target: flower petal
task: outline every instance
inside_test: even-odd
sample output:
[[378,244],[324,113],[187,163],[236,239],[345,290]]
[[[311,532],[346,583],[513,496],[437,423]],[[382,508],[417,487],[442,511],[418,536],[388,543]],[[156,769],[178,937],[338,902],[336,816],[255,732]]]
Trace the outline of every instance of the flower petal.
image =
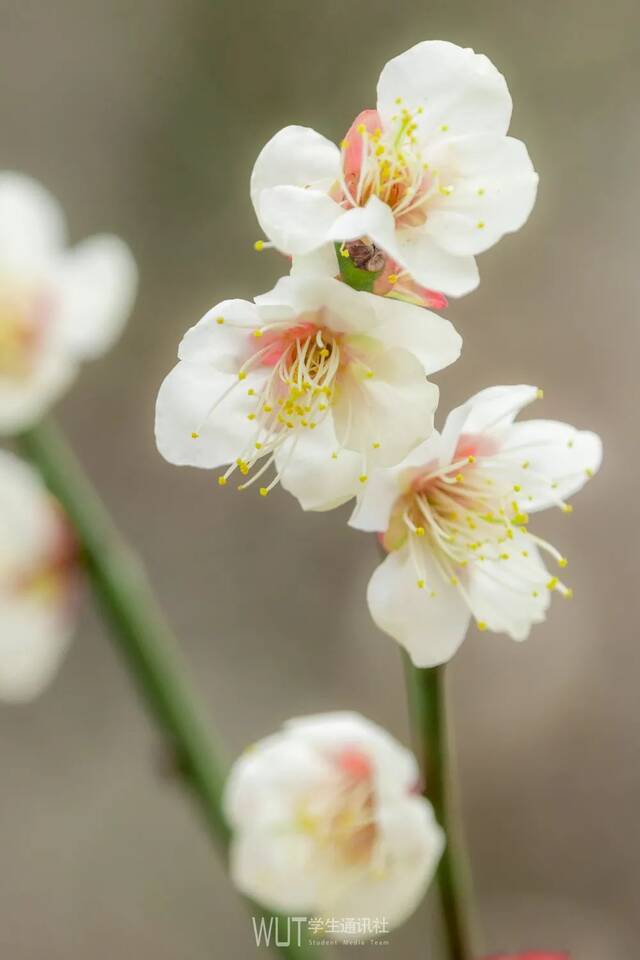
[[430,205],[425,230],[442,249],[459,256],[478,254],[492,246],[505,234],[519,229],[527,219],[535,202],[538,180],[524,143],[512,138],[482,134],[448,140],[430,156],[430,163],[439,170],[441,178],[452,186],[452,194],[438,196]]
[[0,596],[0,700],[11,702],[25,702],[36,698],[52,680],[71,641],[74,626],[55,602],[17,594],[12,597]]
[[[279,832],[272,835],[261,828],[240,832],[232,843],[230,853],[230,873],[236,887],[247,896],[276,911],[291,914],[298,912],[309,913],[318,901],[318,887],[327,883],[322,861],[317,856],[315,840],[301,832]],[[280,930],[280,937],[286,936],[286,926]]]
[[549,575],[533,542],[524,533],[521,541],[526,547],[527,557],[522,556],[519,547],[510,551],[511,555],[508,560],[493,560],[488,558],[483,561],[474,562],[469,569],[467,587],[473,613],[477,621],[484,624],[492,631],[505,633],[515,640],[526,640],[533,625],[544,621],[550,601],[550,592],[546,587]]
[[4,172],[0,174],[0,263],[3,269],[23,269],[40,268],[59,252],[65,243],[66,235],[65,219],[61,208],[53,196],[36,181],[20,173]]
[[[158,449],[164,458],[175,465],[189,465],[204,468],[214,468],[234,461],[243,454],[255,433],[255,427],[248,417],[254,408],[253,399],[247,395],[247,388],[260,389],[266,373],[250,373],[241,384],[236,375],[222,373],[211,365],[180,361],[164,380],[157,398],[155,432]],[[228,396],[220,400],[228,389]]]
[[599,469],[602,458],[602,442],[597,435],[589,431],[579,431],[567,424],[555,421],[531,420],[512,424],[501,446],[501,454],[513,453],[514,461],[519,466],[526,463],[526,468],[519,473],[518,480],[522,488],[522,499],[527,512],[535,512],[551,506],[577,492]]
[[485,56],[444,41],[427,41],[419,43],[386,64],[378,80],[378,110],[386,123],[398,111],[397,98],[401,97],[405,107],[413,111],[424,104],[424,113],[415,117],[421,139],[430,142],[446,136],[483,132],[505,134],[510,122],[512,103],[504,77]]
[[432,878],[445,845],[444,834],[436,822],[430,805],[421,797],[407,797],[403,802],[381,807],[377,823],[380,834],[377,853],[379,865],[355,874],[351,884],[335,885],[326,891],[322,904],[322,913],[326,916],[350,916],[386,920],[390,928],[399,926],[413,913],[421,901]]
[[131,252],[125,243],[116,236],[102,235],[87,239],[64,255],[57,277],[61,293],[61,310],[60,319],[62,335],[69,349],[78,357],[93,358],[106,351],[117,339],[131,311],[137,287],[137,268]]
[[340,152],[337,146],[313,129],[296,125],[292,125],[282,129],[271,138],[261,151],[254,166],[251,178],[251,197],[257,208],[261,191],[278,186],[292,186],[324,192],[328,191],[340,174]]
[[362,485],[359,480],[362,470],[362,457],[351,450],[340,450],[331,417],[326,417],[313,431],[307,430],[281,447],[276,454],[276,467],[279,473],[282,487],[297,498],[303,510],[324,511],[333,509],[346,502],[359,492]]
[[539,394],[538,387],[527,385],[488,387],[473,396],[461,406],[451,411],[447,418],[442,434],[441,464],[451,463],[460,435],[464,433],[477,434],[493,432],[500,433],[512,424],[514,419],[523,408],[535,400]]
[[370,301],[379,318],[380,324],[376,332],[376,337],[389,346],[403,348],[419,358],[427,375],[439,371],[454,362],[460,355],[463,340],[449,321],[421,307],[389,298],[363,293],[362,296]]
[[420,667],[430,667],[449,661],[464,639],[470,618],[469,612],[455,587],[445,582],[426,550],[422,552],[420,575],[425,581],[425,589],[417,587],[418,574],[407,545],[388,555],[374,573],[369,583],[367,597],[372,616],[379,628],[403,645],[409,653],[414,664]]
[[178,356],[182,360],[214,365],[223,372],[236,372],[249,355],[250,351],[252,331],[260,325],[260,314],[254,303],[238,299],[222,301],[209,310],[200,321],[185,334],[179,346]]
[[414,755],[398,743],[387,731],[354,712],[345,711],[294,718],[285,724],[285,730],[290,730],[300,742],[309,746],[334,763],[346,751],[354,751],[363,755],[370,761],[378,799],[387,800],[403,799],[415,786],[419,779],[419,769]]
[[23,378],[0,377],[0,434],[13,435],[26,429],[41,419],[48,409],[64,392],[76,375],[77,366],[72,357],[50,338],[46,338],[34,360],[34,366],[27,376]]
[[426,287],[438,290],[448,295],[458,297],[463,296],[475,289],[479,283],[479,273],[474,259],[471,255],[463,256],[455,255],[441,248],[427,232],[424,227],[400,230],[396,233],[395,242],[387,242],[385,249],[397,262],[403,266],[416,281]]
[[341,207],[326,194],[317,190],[282,185],[263,190],[259,195],[257,211],[262,228],[274,244],[281,252],[291,255],[306,255],[328,241],[333,224],[340,214]]
[[363,364],[367,365],[372,375],[369,379],[361,375],[359,368],[350,365],[340,378],[339,388],[334,405],[334,419],[336,434],[342,447],[360,452],[367,461],[372,461],[379,466],[389,466],[399,463],[413,447],[429,436],[433,428],[433,418],[438,398],[438,387],[425,380],[422,365],[411,353],[402,349],[381,350],[356,341],[355,337],[347,341],[350,349],[360,348]]

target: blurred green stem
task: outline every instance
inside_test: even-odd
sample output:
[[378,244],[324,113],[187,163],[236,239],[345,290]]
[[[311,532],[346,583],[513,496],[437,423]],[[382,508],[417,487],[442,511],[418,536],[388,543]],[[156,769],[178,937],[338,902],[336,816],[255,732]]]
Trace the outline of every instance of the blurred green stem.
[[432,804],[436,817],[446,834],[446,846],[437,871],[437,883],[441,902],[449,960],[473,960],[472,916],[470,910],[470,871],[466,855],[459,816],[453,791],[453,753],[447,718],[445,666],[421,670],[414,666],[407,654],[403,653],[412,726],[424,780],[424,795]]
[[[174,751],[180,772],[193,790],[211,836],[225,855],[231,835],[222,810],[222,795],[226,772],[211,731],[211,726],[188,679],[173,636],[154,598],[142,565],[116,530],[106,510],[62,434],[52,421],[45,421],[20,437],[19,446],[39,469],[52,492],[61,503],[75,531],[82,558],[103,611],[111,623],[113,639],[136,682],[147,707]],[[295,960],[311,960],[318,955],[312,947],[291,945],[278,948],[283,955]]]

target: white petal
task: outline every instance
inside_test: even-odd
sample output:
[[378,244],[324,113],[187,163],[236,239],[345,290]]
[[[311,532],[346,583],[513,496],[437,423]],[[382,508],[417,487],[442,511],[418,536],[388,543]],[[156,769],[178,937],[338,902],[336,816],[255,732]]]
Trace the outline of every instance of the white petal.
[[346,751],[354,751],[365,756],[372,764],[374,781],[378,800],[384,802],[390,799],[404,798],[416,785],[419,779],[419,769],[415,758],[411,752],[399,744],[387,731],[355,712],[340,711],[291,719],[284,728],[295,735],[295,739],[311,747],[323,757],[333,763]]
[[336,508],[353,497],[362,485],[359,480],[362,470],[362,457],[349,450],[340,450],[335,434],[331,417],[327,417],[313,430],[299,431],[297,436],[279,449],[276,455],[276,467],[279,473],[282,487],[296,497],[304,510],[324,511]]
[[[236,375],[224,374],[212,366],[181,361],[166,378],[161,387],[157,398],[155,432],[158,451],[172,464],[214,468],[234,461],[245,452],[257,429],[246,417],[254,408],[254,402],[247,394],[247,388],[260,389],[265,374],[251,374],[240,383]],[[226,390],[234,387],[224,400],[218,402]]]
[[385,247],[395,260],[405,268],[417,282],[430,289],[434,289],[451,296],[460,297],[474,290],[479,285],[479,276],[474,257],[454,255],[442,249],[426,231],[424,227],[396,231],[395,244]]
[[257,213],[263,230],[281,252],[291,255],[305,255],[327,242],[333,224],[340,213],[341,208],[328,195],[317,190],[282,185],[262,190],[257,201]]
[[[374,573],[369,583],[367,597],[372,616],[379,628],[394,638],[407,649],[414,664],[420,667],[430,667],[449,661],[464,639],[471,615],[456,588],[445,582],[426,551],[422,551],[422,566],[418,573],[411,558],[408,545],[388,555]],[[417,579],[424,579],[427,583],[424,589],[417,588]]]
[[333,278],[339,276],[339,267],[334,243],[328,243],[308,254],[292,257],[291,277],[319,276]]
[[3,269],[39,269],[58,253],[65,243],[66,231],[64,215],[57,201],[43,186],[25,175],[12,172],[2,172],[0,176],[0,264]]
[[379,245],[387,249],[387,244],[392,245],[395,231],[395,221],[390,207],[376,196],[372,195],[364,206],[350,209],[341,213],[334,223],[329,233],[329,237],[336,241],[356,239],[363,236],[368,236],[375,240]]
[[252,337],[253,330],[260,325],[260,317],[257,307],[252,302],[236,299],[224,301],[211,308],[198,323],[187,332],[180,343],[178,355],[181,360],[213,364],[224,372],[236,372],[251,353],[255,352],[256,344]]
[[380,810],[378,826],[381,835],[378,844],[378,864],[359,872],[348,886],[338,885],[327,893],[322,905],[322,911],[325,916],[344,916],[386,920],[391,928],[399,926],[413,913],[422,899],[433,876],[444,847],[444,835],[434,818],[430,805],[421,797],[408,797],[401,802],[386,805]]
[[399,488],[398,477],[398,468],[374,470],[363,488],[353,512],[349,520],[349,525],[357,529],[369,532],[385,532],[388,527],[393,507],[401,492]]
[[538,388],[528,385],[490,387],[481,391],[470,398],[466,403],[451,411],[445,424],[442,434],[441,463],[445,464],[451,461],[460,436],[464,434],[500,433],[510,426],[521,410],[536,399],[539,393]]
[[0,594],[0,700],[15,702],[29,701],[37,697],[52,680],[66,652],[72,636],[72,625],[55,603],[17,595],[11,598]]
[[102,235],[84,241],[64,255],[57,275],[61,296],[61,332],[71,352],[80,358],[94,357],[106,351],[117,339],[131,311],[137,287],[137,269],[131,253],[126,244],[116,236]]
[[0,449],[0,577],[9,569],[24,569],[37,564],[47,553],[59,530],[59,515],[38,473],[28,464],[9,452]]
[[46,340],[35,357],[33,369],[24,377],[0,377],[0,435],[10,435],[23,431],[36,423],[59,398],[69,386],[77,372],[77,365],[67,352],[61,351],[59,344]]
[[512,104],[504,77],[486,57],[444,41],[424,41],[385,64],[378,83],[378,109],[385,122],[399,110],[395,98],[402,97],[404,106],[411,110],[423,105],[424,113],[415,117],[421,138],[429,142],[447,136],[483,132],[506,134],[510,120]]
[[512,550],[509,560],[489,560],[479,561],[470,566],[467,587],[474,615],[477,621],[486,623],[488,629],[508,634],[515,640],[525,640],[532,625],[543,621],[550,601],[550,592],[546,587],[549,576],[534,544],[524,534],[521,541],[526,547],[527,557],[522,557],[519,550]]
[[336,145],[312,129],[293,125],[282,129],[267,143],[260,153],[254,166],[251,178],[251,197],[257,210],[261,191],[278,186],[293,186],[327,192],[339,176],[341,163],[340,152]]
[[[579,431],[567,424],[555,421],[530,420],[511,425],[501,447],[501,454],[513,452],[514,464],[520,467],[517,479],[522,488],[521,501],[526,512],[534,512],[548,507],[576,493],[600,467],[602,456],[602,442],[596,434],[588,431]],[[523,462],[528,465],[522,470]]]
[[277,315],[290,310],[292,324],[296,323],[296,317],[304,313],[324,312],[321,321],[334,333],[365,333],[375,337],[379,321],[371,297],[367,297],[333,277],[305,273],[304,275],[292,275],[280,279],[272,290],[255,298],[260,314],[265,316],[265,321],[276,319]]
[[256,827],[292,827],[295,819],[297,806],[303,797],[316,790],[326,781],[331,772],[325,760],[303,740],[297,740],[279,732],[249,747],[234,764],[225,786],[223,800],[225,815],[232,826],[238,830]]
[[384,533],[388,528],[394,503],[402,493],[406,492],[406,486],[415,467],[425,468],[429,463],[438,463],[441,439],[439,433],[434,430],[428,439],[417,445],[396,467],[385,469],[376,469],[363,487],[356,506],[349,520],[349,526],[368,532]]
[[[318,898],[318,887],[324,879],[323,865],[317,856],[316,845],[312,838],[300,832],[279,832],[272,834],[263,829],[253,829],[241,833],[233,840],[230,852],[230,871],[233,882],[242,893],[269,908],[283,913],[310,912]],[[287,930],[283,927],[280,931],[280,938],[285,937]],[[292,932],[295,938],[295,925]]]
[[461,256],[478,254],[492,246],[505,234],[519,229],[527,219],[535,201],[538,179],[524,144],[515,139],[482,134],[447,141],[430,156],[430,164],[439,170],[443,181],[452,186],[453,192],[448,196],[439,196],[430,205],[425,230],[445,251]]
[[422,365],[411,353],[400,349],[362,352],[363,360],[374,374],[370,379],[361,377],[359,370],[350,368],[340,377],[339,388],[333,409],[336,434],[342,446],[359,452],[368,460],[379,466],[390,466],[399,463],[416,445],[429,436],[433,428],[433,417],[438,398],[438,388],[425,380]]
[[450,322],[442,317],[423,308],[386,297],[365,293],[360,295],[370,301],[380,320],[380,325],[376,331],[376,337],[389,346],[401,347],[412,353],[420,360],[427,375],[439,371],[454,362],[459,357],[462,346],[462,339]]

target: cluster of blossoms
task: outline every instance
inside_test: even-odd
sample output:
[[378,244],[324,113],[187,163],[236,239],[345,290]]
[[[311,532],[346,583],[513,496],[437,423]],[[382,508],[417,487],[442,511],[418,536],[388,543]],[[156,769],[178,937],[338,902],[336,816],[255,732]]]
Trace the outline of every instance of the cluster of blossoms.
[[[31,428],[70,385],[83,361],[98,356],[109,348],[120,333],[133,302],[137,280],[135,263],[126,245],[115,236],[98,235],[67,249],[64,215],[55,200],[42,186],[20,173],[0,172],[0,435],[9,438]],[[36,473],[12,454],[0,450],[0,699],[25,700],[37,695],[54,674],[73,631],[77,552],[71,530],[59,506],[47,492]]]
[[[255,248],[273,247],[290,259],[290,274],[252,302],[229,299],[215,306],[182,338],[178,363],[160,387],[155,434],[160,453],[174,464],[218,470],[218,485],[236,480],[240,491],[254,485],[266,497],[278,482],[307,510],[327,511],[353,499],[352,527],[377,533],[387,556],[369,582],[368,601],[375,623],[405,647],[420,668],[447,662],[463,640],[472,616],[480,629],[504,632],[521,641],[544,618],[552,594],[572,595],[560,576],[567,561],[556,548],[529,529],[530,515],[550,505],[569,513],[569,499],[599,467],[602,447],[597,436],[554,421],[514,419],[542,391],[526,385],[487,388],[450,413],[440,434],[433,429],[439,391],[426,378],[458,359],[462,338],[435,310],[479,284],[475,256],[524,224],[535,200],[538,179],[523,143],[507,136],[512,104],[504,78],[486,57],[445,42],[424,42],[387,63],[379,79],[376,108],[360,112],[338,147],[308,127],[290,126],[277,133],[261,151],[251,176],[251,199],[265,236]],[[414,793],[417,771],[413,759],[381,731],[354,715],[330,715],[295,721],[247,753],[235,766],[226,793],[228,819],[233,829],[232,872],[239,889],[274,909],[387,916],[394,925],[406,918],[422,897],[442,850],[443,839],[428,803]]]

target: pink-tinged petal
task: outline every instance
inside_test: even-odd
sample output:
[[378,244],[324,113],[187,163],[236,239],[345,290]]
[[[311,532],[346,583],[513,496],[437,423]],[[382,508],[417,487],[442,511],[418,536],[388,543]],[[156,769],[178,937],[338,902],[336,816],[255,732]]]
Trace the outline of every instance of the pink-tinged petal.
[[378,111],[374,109],[366,109],[357,116],[346,134],[343,143],[343,166],[344,176],[348,186],[352,186],[351,181],[359,175],[362,161],[362,131],[357,128],[364,126],[369,136],[382,126]]

